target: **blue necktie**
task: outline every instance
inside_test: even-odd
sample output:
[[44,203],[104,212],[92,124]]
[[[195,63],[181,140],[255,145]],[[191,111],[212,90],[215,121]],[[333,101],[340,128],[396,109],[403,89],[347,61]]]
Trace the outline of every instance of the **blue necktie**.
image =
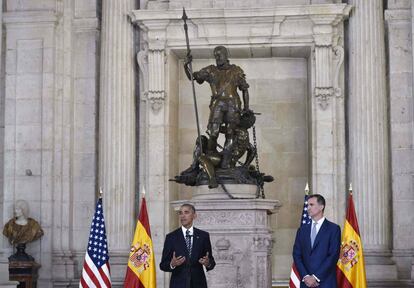
[[191,251],[192,253],[191,249],[192,251],[191,238],[190,231],[188,230],[186,230],[186,237],[185,237],[187,249],[190,257],[191,257]]
[[312,224],[311,237],[311,246],[313,249],[314,242],[317,234],[317,230],[316,228],[317,222],[315,222]]

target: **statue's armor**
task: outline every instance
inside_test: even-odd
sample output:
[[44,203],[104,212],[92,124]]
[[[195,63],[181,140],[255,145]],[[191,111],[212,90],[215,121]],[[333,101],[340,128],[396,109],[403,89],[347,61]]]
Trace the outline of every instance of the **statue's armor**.
[[241,100],[238,94],[237,89],[244,91],[248,89],[249,85],[247,84],[243,70],[237,65],[230,64],[220,68],[214,65],[207,66],[199,71],[194,73],[194,79],[200,84],[206,81],[210,84],[212,94],[210,104],[210,114],[207,131],[210,136],[217,137],[219,134],[219,129],[222,124],[227,124],[229,132],[237,126],[240,120],[241,104]]

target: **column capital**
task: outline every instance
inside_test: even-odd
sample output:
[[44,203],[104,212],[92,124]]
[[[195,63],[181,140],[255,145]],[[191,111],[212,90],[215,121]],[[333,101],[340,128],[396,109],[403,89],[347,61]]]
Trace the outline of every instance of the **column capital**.
[[[165,50],[166,41],[167,37],[167,27],[171,20],[166,20],[142,21],[138,21],[134,22],[144,33],[144,37],[148,43],[148,47],[150,51],[155,50],[159,51],[161,50]],[[130,14],[132,20],[133,14]]]

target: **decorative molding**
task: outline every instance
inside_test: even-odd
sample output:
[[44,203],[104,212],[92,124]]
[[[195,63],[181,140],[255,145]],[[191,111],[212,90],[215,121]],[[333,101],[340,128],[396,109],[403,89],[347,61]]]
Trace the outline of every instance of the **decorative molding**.
[[[331,73],[332,69],[332,50],[331,45],[327,45],[319,46],[315,47],[315,62],[316,68],[315,77],[315,85],[314,94],[318,102],[320,107],[324,110],[329,106],[329,100],[333,95],[333,90]],[[332,37],[330,37],[330,41],[332,41]]]
[[[318,5],[306,5],[284,6],[269,8],[232,9],[233,8],[192,9],[187,12],[190,19],[188,26],[192,48],[208,45],[229,44],[239,44],[245,42],[252,44],[279,43],[304,43],[308,38],[304,35],[282,35],[280,25],[287,20],[301,21],[299,25],[308,26],[311,20],[317,27],[314,34],[327,34],[326,29],[331,30],[348,16],[352,6],[345,4],[320,4]],[[143,31],[148,33],[148,38],[151,50],[153,43],[164,42],[168,37],[168,47],[173,48],[185,48],[186,42],[183,36],[181,19],[182,9],[166,10],[154,10],[142,9],[133,11],[129,14],[131,22],[140,27]],[[322,35],[322,39],[330,36]],[[327,42],[320,40],[321,43]]]
[[228,261],[233,262],[234,258],[234,256],[231,252],[230,254],[230,248],[231,244],[229,240],[223,237],[223,238],[220,239],[216,241],[215,245],[217,253],[216,260],[224,261],[226,262]]
[[164,73],[165,69],[165,55],[164,50],[150,50],[148,54],[148,99],[151,104],[152,111],[156,114],[160,111],[164,104],[165,100],[165,77]]
[[315,96],[318,102],[318,103],[322,110],[326,110],[329,105],[330,98],[332,97],[334,89],[333,87],[316,87],[315,90]]
[[256,268],[257,272],[257,288],[266,288],[269,286],[266,286],[266,274],[268,273],[264,273],[268,270],[266,266],[267,262],[267,256],[257,256],[256,260],[257,262]]
[[138,52],[136,57],[139,70],[141,71],[142,79],[142,93],[145,99],[146,98],[148,97],[148,48],[148,44],[146,41],[143,45],[143,49]]
[[[337,25],[339,20],[348,18],[352,6],[345,4],[316,4],[312,5],[287,5],[271,8],[251,8],[247,9],[239,8],[192,9],[186,12],[192,20],[213,18],[214,19],[224,18],[228,19],[237,18],[244,19],[257,17],[261,19],[268,17],[272,18],[276,16],[288,16],[296,17],[300,16],[305,17],[305,16],[312,17],[312,19],[325,19],[331,21],[332,24]],[[166,10],[161,11],[157,10],[149,10],[143,9],[141,10],[133,10],[129,15],[132,22],[151,20],[160,21],[158,20],[174,19],[181,20],[182,13],[182,9]],[[333,16],[330,18],[326,16]]]
[[256,224],[261,225],[266,225],[267,215],[266,216],[266,211],[256,211]]
[[339,84],[340,74],[340,70],[344,61],[344,49],[341,45],[337,45],[333,47],[333,50],[334,62],[336,62],[333,80],[333,90],[335,97],[342,97],[342,89],[341,89]]
[[259,235],[253,237],[253,248],[254,250],[265,251],[269,251],[271,250],[273,246],[273,242],[270,235]]

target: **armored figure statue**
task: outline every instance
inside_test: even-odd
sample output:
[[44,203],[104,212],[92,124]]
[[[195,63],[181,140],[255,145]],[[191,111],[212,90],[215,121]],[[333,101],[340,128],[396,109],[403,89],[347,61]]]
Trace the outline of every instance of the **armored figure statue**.
[[[246,81],[244,72],[240,67],[229,63],[227,49],[223,46],[217,46],[214,50],[214,56],[216,60],[216,65],[210,65],[193,74],[193,78],[200,84],[204,82],[209,82],[212,94],[210,101],[210,112],[207,130],[209,137],[207,147],[208,151],[216,149],[217,145],[217,140],[221,129],[224,125],[225,140],[226,139],[223,150],[223,157],[219,167],[224,168],[231,168],[231,142],[234,136],[235,130],[239,124],[241,112],[249,110],[249,97],[248,90],[249,86]],[[191,80],[190,70],[187,65],[193,60],[190,55],[184,65],[187,77]],[[243,111],[241,100],[237,90],[239,89],[242,93],[244,105]]]
[[[239,66],[231,64],[228,59],[228,50],[223,46],[217,46],[214,50],[216,65],[210,65],[192,74],[189,65],[192,60],[191,55],[187,55],[187,59],[184,65],[185,73],[189,79],[193,78],[200,84],[207,82],[211,87],[210,113],[206,132],[208,136],[200,135],[196,142],[193,154],[193,162],[190,167],[175,177],[174,181],[192,186],[208,184],[209,188],[216,188],[220,184],[254,184],[260,186],[265,182],[269,182],[274,179],[270,176],[266,176],[255,169],[251,164],[257,154],[256,148],[249,140],[249,130],[254,124],[256,119],[255,114],[249,107],[249,100],[248,85],[244,72]],[[220,134],[225,136],[224,147],[218,145],[217,140]],[[246,155],[244,163],[238,161]],[[243,102],[238,94],[241,90]]]

